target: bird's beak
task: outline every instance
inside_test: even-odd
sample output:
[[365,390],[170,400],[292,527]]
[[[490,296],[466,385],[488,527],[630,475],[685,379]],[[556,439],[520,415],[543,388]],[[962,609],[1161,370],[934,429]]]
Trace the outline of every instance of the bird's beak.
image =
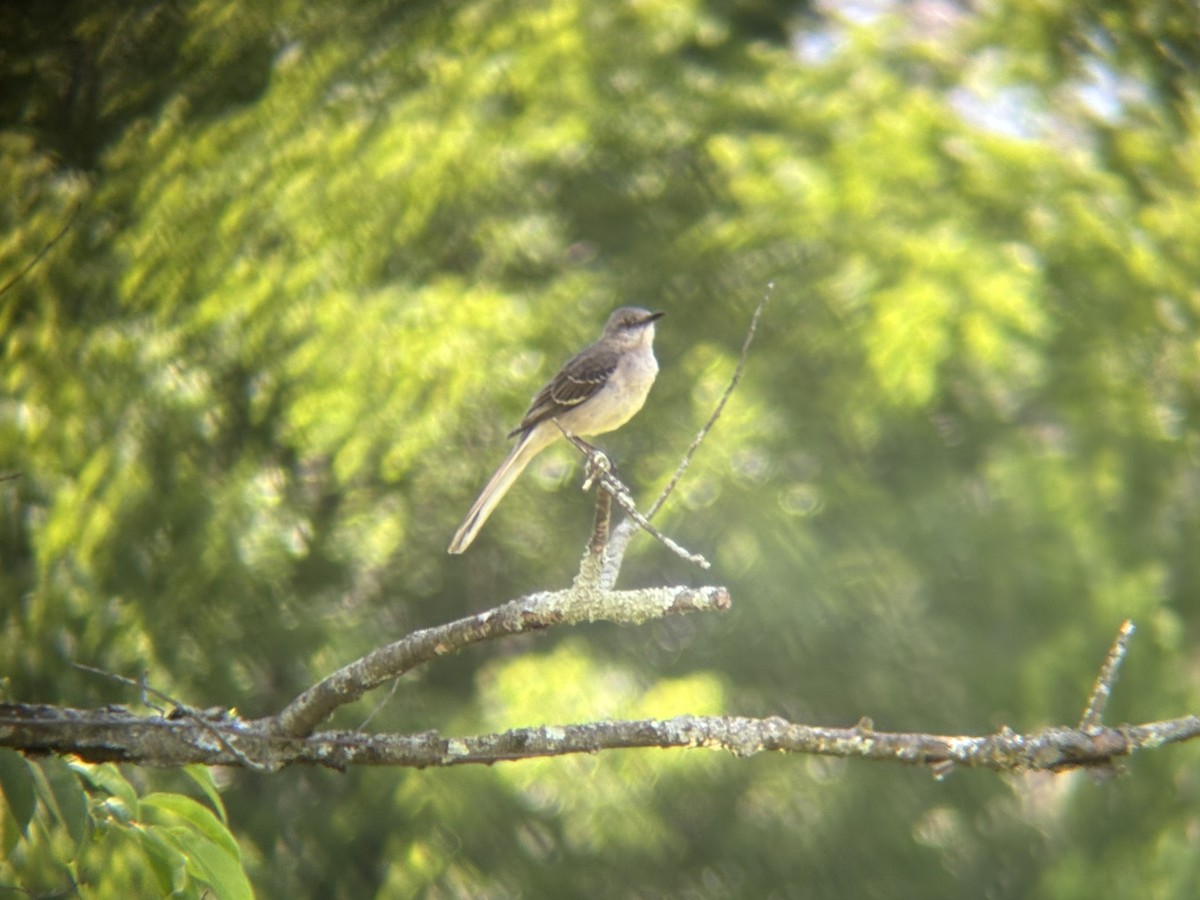
[[659,319],[665,315],[665,311],[658,311],[650,313],[642,323],[647,324],[653,322]]

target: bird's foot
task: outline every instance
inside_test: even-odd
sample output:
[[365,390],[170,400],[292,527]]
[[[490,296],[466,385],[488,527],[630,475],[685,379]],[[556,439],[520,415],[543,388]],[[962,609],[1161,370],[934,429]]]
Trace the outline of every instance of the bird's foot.
[[597,448],[583,441],[588,448],[588,454],[583,485],[583,491],[589,490],[597,479],[608,473],[615,471],[615,466],[607,456]]

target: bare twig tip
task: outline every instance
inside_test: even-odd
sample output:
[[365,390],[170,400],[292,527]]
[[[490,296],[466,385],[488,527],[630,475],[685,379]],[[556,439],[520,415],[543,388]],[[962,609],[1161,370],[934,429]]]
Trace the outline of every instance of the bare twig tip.
[[1130,640],[1136,629],[1131,619],[1126,619],[1120,627],[1117,634],[1099,671],[1080,722],[1080,728],[1084,730],[1094,730],[1101,727],[1104,713],[1109,700],[1121,665],[1128,651]]

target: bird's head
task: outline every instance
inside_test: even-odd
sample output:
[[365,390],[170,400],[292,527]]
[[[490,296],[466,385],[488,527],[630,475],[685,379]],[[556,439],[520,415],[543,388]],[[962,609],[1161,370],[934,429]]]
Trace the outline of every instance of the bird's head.
[[664,316],[663,312],[652,312],[636,307],[623,307],[614,311],[606,323],[603,336],[617,339],[624,346],[633,346],[644,341],[648,343],[653,341],[655,321]]

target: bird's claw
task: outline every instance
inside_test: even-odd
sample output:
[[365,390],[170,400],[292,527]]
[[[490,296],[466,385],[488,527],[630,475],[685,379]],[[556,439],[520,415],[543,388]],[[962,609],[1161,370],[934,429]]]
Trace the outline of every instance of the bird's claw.
[[584,491],[590,490],[597,479],[613,470],[613,465],[607,456],[601,451],[592,447],[589,453],[585,471],[583,486]]

